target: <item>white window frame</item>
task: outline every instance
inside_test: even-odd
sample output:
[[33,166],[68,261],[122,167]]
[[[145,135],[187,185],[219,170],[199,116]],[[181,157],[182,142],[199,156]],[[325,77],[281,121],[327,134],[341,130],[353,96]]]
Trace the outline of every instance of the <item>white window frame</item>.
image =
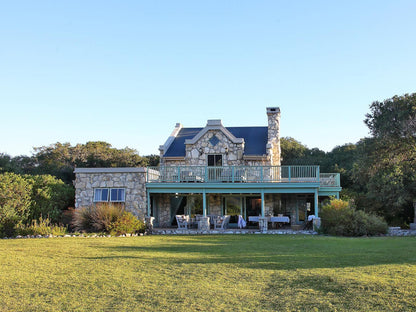
[[[95,187],[94,192],[93,202],[125,202],[126,189],[124,188],[96,188]],[[122,198],[113,200],[112,195],[112,191],[114,190],[118,190],[117,192],[117,196],[119,193],[121,189],[122,191],[121,197]],[[107,198],[105,199],[102,198],[102,192],[103,190],[107,190]],[[98,191],[100,195],[98,196],[96,195],[97,193]],[[96,198],[98,197],[99,199]]]
[[[110,202],[125,202],[125,188],[110,188],[109,191]],[[122,191],[121,198],[121,199],[117,200],[119,199],[113,200],[112,195],[112,191],[115,191],[113,190],[117,190],[117,198],[118,196],[120,191]]]
[[[97,188],[95,189],[94,190],[94,202],[108,202],[109,196],[109,189],[107,188]],[[107,190],[107,199],[103,199],[102,196],[102,194],[103,190]],[[99,192],[99,197],[98,195],[97,197],[97,192]],[[96,198],[98,197],[98,199]]]

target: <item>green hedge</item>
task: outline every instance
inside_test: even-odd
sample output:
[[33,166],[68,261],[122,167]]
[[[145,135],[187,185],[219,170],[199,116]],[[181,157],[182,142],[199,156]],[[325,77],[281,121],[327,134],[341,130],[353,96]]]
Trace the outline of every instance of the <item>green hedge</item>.
[[361,210],[357,210],[351,206],[349,202],[335,199],[322,207],[320,215],[321,219],[321,232],[325,234],[340,236],[371,236],[375,235],[386,234],[388,230],[388,226],[384,219],[375,215],[367,213]]

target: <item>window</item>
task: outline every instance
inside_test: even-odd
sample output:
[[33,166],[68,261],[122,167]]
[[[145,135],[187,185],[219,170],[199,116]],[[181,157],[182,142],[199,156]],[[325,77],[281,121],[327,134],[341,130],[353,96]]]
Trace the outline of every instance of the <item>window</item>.
[[94,198],[94,202],[107,202],[108,200],[108,189],[104,188],[106,189],[95,189]]
[[125,194],[125,190],[121,188],[117,189],[111,189],[110,197],[110,201],[113,202],[124,202]]
[[222,155],[208,155],[208,166],[222,166]]
[[114,202],[124,202],[125,200],[125,189],[123,188],[98,188],[94,190],[94,202],[109,202],[107,201]]

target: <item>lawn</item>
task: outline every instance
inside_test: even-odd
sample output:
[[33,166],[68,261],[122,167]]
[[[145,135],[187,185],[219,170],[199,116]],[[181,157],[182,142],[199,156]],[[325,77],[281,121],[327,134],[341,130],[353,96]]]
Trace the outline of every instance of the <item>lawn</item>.
[[6,311],[345,311],[416,311],[416,238],[340,238],[316,236],[238,235],[218,236],[152,236],[121,238],[67,238],[0,240],[0,311]]

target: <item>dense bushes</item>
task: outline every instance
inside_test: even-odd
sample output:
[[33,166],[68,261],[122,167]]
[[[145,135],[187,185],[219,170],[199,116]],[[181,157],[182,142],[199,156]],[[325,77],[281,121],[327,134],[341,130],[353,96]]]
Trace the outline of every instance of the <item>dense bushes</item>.
[[67,234],[67,228],[64,226],[52,224],[48,218],[44,219],[40,216],[39,221],[33,219],[30,225],[17,224],[15,228],[16,234],[24,236],[31,235],[41,235],[43,236],[48,235],[61,236]]
[[80,208],[75,210],[73,222],[74,230],[88,232],[105,232],[113,235],[130,234],[141,232],[142,234],[145,230],[145,226],[143,222],[137,219],[134,215],[129,212],[126,212],[122,206],[109,203],[103,203],[98,205]]
[[14,226],[20,222],[24,222],[28,219],[31,202],[31,192],[30,183],[22,176],[11,173],[0,174],[0,236],[12,236],[14,233]]
[[388,230],[387,223],[381,218],[372,214],[369,214],[363,211],[354,209],[348,201],[334,199],[322,207],[320,216],[322,221],[321,227],[321,231],[326,234],[341,236],[356,236],[373,235],[386,234]]
[[72,186],[67,185],[61,180],[49,175],[36,175],[34,176],[28,175],[23,176],[31,185],[31,197],[32,203],[29,212],[29,220],[35,220],[47,216],[51,222],[60,222],[63,210],[68,208],[69,206],[73,206],[74,198],[74,190]]
[[0,236],[14,236],[17,224],[31,224],[33,220],[37,220],[43,216],[52,222],[59,222],[63,211],[73,204],[74,198],[74,188],[49,175],[34,176],[28,175],[20,175],[12,173],[4,173],[0,175]]

